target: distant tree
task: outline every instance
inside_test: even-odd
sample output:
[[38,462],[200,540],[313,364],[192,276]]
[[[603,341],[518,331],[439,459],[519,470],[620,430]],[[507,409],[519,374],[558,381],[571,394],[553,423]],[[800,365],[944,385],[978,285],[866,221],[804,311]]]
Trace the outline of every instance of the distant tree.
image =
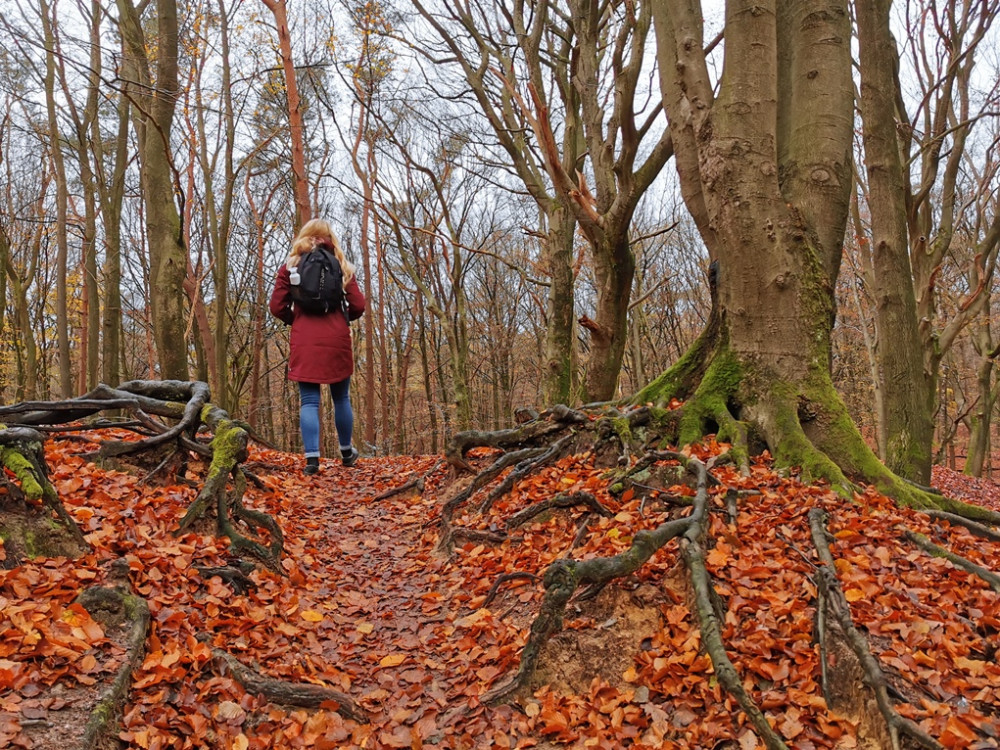
[[300,226],[312,218],[312,208],[310,199],[309,182],[305,164],[305,141],[303,119],[299,89],[292,53],[291,39],[286,0],[261,0],[273,15],[278,39],[278,49],[282,67],[287,106],[294,201],[296,212],[296,226]]
[[[571,403],[577,400],[574,343],[574,235],[576,220],[569,198],[554,190],[546,173],[545,157],[530,135],[530,122],[522,105],[525,82],[532,79],[537,97],[554,99],[548,116],[562,125],[559,143],[562,170],[573,173],[585,147],[581,136],[580,101],[569,81],[569,54],[573,43],[571,38],[543,37],[547,22],[547,12],[536,14],[527,23],[520,17],[518,29],[512,28],[507,6],[473,8],[448,2],[442,15],[418,0],[415,6],[445,45],[443,49],[415,44],[417,51],[436,61],[445,61],[457,65],[475,100],[473,111],[483,114],[502,154],[539,208],[538,227],[529,227],[540,239],[543,271],[549,282],[546,307],[544,386],[547,400],[553,403]],[[530,71],[527,66],[541,57],[552,60],[552,80],[541,86],[533,74],[541,71],[540,62]],[[521,39],[525,58],[513,53]]]
[[63,142],[55,98],[56,84],[56,39],[53,17],[55,6],[41,0],[38,9],[38,15],[44,34],[45,58],[44,87],[45,92],[48,133],[47,150],[51,160],[56,189],[54,225],[57,249],[56,288],[56,330],[59,358],[59,381],[61,395],[65,398],[73,395],[75,385],[72,378],[73,366],[70,355],[68,298],[70,294],[68,274],[69,246],[67,225],[69,213],[67,174],[63,151]]
[[[672,154],[670,137],[666,128],[658,129],[660,107],[642,112],[640,87],[647,71],[646,43],[655,2],[571,0],[565,10],[547,2],[503,4],[492,11],[446,1],[441,17],[416,0],[415,5],[447,44],[529,192],[546,213],[546,225],[552,234],[547,255],[551,266],[553,322],[563,338],[572,331],[562,325],[573,287],[560,277],[571,267],[573,230],[576,223],[591,246],[596,292],[594,317],[582,316],[579,322],[591,337],[583,389],[585,400],[606,400],[614,397],[627,341],[628,306],[636,263],[627,236],[637,204]],[[463,41],[444,24],[446,19],[463,30]],[[530,143],[538,155],[530,160],[524,146]],[[559,212],[571,211],[572,220]]]

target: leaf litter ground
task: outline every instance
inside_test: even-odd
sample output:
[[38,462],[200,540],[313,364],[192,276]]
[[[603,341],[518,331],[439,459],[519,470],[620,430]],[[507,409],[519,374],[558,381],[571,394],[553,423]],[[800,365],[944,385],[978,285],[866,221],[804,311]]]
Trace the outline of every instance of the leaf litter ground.
[[[613,517],[589,519],[586,535],[577,535],[584,511],[559,510],[540,515],[498,545],[466,543],[448,557],[437,553],[439,508],[454,493],[454,482],[433,456],[362,459],[352,470],[326,460],[319,476],[302,477],[299,457],[255,448],[248,463],[267,486],[247,492],[246,504],[277,516],[285,535],[284,577],[262,570],[250,574],[257,588],[239,596],[219,578],[203,579],[194,568],[226,564],[226,542],[210,534],[171,535],[197,488],[183,484],[155,488],[123,473],[98,469],[76,455],[88,446],[55,440],[48,447],[54,485],[95,549],[81,560],[39,559],[0,574],[0,745],[51,750],[75,747],[89,711],[125,657],[119,634],[103,627],[73,600],[84,587],[104,581],[111,560],[127,559],[132,586],[149,602],[153,626],[123,714],[120,738],[127,746],[145,748],[331,748],[616,747],[749,749],[761,746],[744,715],[716,681],[698,631],[676,542],[668,543],[636,575],[612,583],[591,600],[570,602],[563,631],[549,640],[531,688],[510,705],[488,709],[481,696],[516,670],[544,589],[528,577],[511,579],[485,608],[486,595],[501,575],[514,572],[541,575],[550,562],[569,553],[578,559],[622,553],[638,530],[658,526],[674,506],[608,496],[605,479],[587,455],[568,458],[524,482],[481,515],[469,510],[453,524],[494,532],[515,512],[558,493],[588,490],[614,512]],[[815,629],[815,555],[805,515],[812,506],[826,508],[838,574],[856,622],[888,676],[900,711],[951,748],[1000,748],[1000,669],[997,665],[999,597],[984,581],[910,544],[902,535],[903,526],[988,569],[1000,570],[1000,545],[867,492],[850,505],[823,489],[780,477],[761,461],[748,478],[718,468],[707,563],[725,607],[724,640],[742,681],[791,748],[859,748],[853,720],[826,709]],[[310,710],[275,705],[245,692],[212,656],[220,648],[272,678],[329,686],[351,695],[372,719],[366,725],[340,717],[333,706]],[[1000,511],[997,485],[937,469],[934,482],[946,492]],[[427,473],[427,487],[379,500],[378,494]],[[744,490],[734,523],[723,510],[726,489]]]

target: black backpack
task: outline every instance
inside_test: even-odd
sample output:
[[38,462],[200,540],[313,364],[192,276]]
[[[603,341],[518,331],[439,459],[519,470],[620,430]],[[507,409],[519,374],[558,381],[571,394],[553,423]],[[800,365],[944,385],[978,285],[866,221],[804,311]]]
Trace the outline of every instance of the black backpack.
[[325,314],[331,311],[340,310],[344,311],[346,307],[346,299],[343,287],[343,272],[340,264],[333,252],[323,246],[317,246],[313,250],[302,255],[299,260],[296,270],[300,278],[300,283],[291,285],[291,294],[294,304],[305,312],[315,314]]

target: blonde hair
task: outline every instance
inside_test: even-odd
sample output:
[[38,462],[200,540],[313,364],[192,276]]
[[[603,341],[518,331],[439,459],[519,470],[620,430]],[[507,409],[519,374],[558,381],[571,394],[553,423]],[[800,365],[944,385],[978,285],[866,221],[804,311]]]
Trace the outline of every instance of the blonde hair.
[[302,226],[294,240],[286,264],[287,268],[291,270],[296,267],[302,255],[311,251],[318,245],[323,244],[331,246],[341,266],[343,272],[345,285],[351,281],[355,273],[355,266],[346,259],[339,242],[328,221],[321,219],[312,219]]

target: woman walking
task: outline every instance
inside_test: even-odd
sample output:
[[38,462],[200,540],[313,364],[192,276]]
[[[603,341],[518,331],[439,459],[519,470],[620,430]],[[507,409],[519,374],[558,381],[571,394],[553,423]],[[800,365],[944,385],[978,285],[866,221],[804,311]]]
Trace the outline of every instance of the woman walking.
[[[314,218],[303,226],[294,240],[287,261],[279,270],[269,304],[271,314],[291,326],[288,378],[298,383],[300,396],[300,427],[306,461],[304,473],[310,475],[319,472],[320,444],[320,421],[319,412],[321,385],[328,385],[333,400],[335,424],[343,465],[353,466],[359,455],[352,442],[353,414],[349,396],[350,380],[354,367],[349,321],[360,317],[365,311],[366,301],[357,283],[354,266],[347,261],[329,222]],[[314,273],[305,271],[304,257],[317,249],[332,253],[339,265],[342,281],[338,302],[329,309],[319,309],[304,296],[313,285]],[[321,275],[327,285],[326,276],[336,277],[336,266],[331,273]],[[292,287],[300,287],[301,293]]]

